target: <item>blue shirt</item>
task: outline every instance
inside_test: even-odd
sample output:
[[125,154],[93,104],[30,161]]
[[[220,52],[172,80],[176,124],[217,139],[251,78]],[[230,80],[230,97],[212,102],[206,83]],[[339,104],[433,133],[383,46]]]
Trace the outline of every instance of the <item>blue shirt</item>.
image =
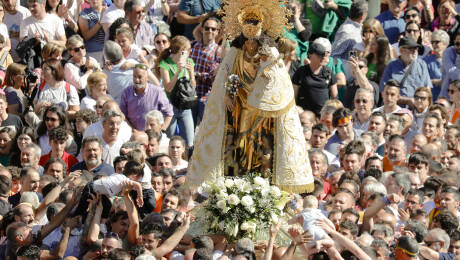
[[[400,89],[400,94],[405,97],[413,97],[415,90],[419,87],[424,86],[432,88],[432,85],[427,66],[425,62],[422,59],[418,58],[414,62],[411,71],[403,84]],[[393,79],[398,80],[396,81],[401,82],[403,78],[406,71],[410,66],[405,66],[401,59],[397,59],[390,62],[386,67],[382,76],[380,83],[380,92],[383,92],[385,84],[388,80]]]
[[379,20],[383,27],[385,33],[391,45],[395,43],[399,40],[400,34],[404,32],[405,30],[405,25],[406,25],[402,15],[398,20],[389,10],[387,10],[376,17],[377,20]]
[[[221,5],[221,0],[181,0],[178,9],[187,13],[191,16],[199,16],[205,13],[217,12]],[[185,30],[184,35],[191,40],[193,39],[193,30],[197,24],[185,24]],[[201,5],[202,2],[202,7]]]
[[[108,175],[106,176],[112,175],[114,172],[114,168],[111,166],[103,162],[99,166],[89,171],[92,172],[95,174],[100,173],[104,173]],[[72,172],[78,170],[88,170],[88,169],[85,162],[83,161],[74,165],[70,170],[70,172]]]
[[[325,146],[324,150],[325,150],[331,153],[337,157],[338,157],[339,151],[338,149],[341,144],[343,143],[339,136],[337,130],[334,135],[329,139],[327,144]],[[359,136],[364,132],[356,129],[353,129],[354,134],[354,138],[355,140],[359,138]]]
[[[101,27],[94,36],[90,38],[91,39],[85,41],[85,47],[88,52],[98,52],[103,50],[104,45],[105,35],[104,31]],[[91,8],[86,8],[80,13],[80,17],[88,21],[88,29],[90,29],[95,26],[96,26],[100,19],[100,13],[96,11],[93,8],[89,7]]]
[[[442,76],[441,69],[442,64],[441,59],[436,57],[436,55],[432,54],[429,55],[423,58],[427,66],[429,74],[431,79],[441,79]],[[436,86],[439,87],[441,86]]]
[[449,82],[454,80],[459,79],[460,72],[460,68],[457,64],[457,57],[458,55],[455,46],[451,46],[446,49],[443,54],[442,61],[442,66],[441,71],[442,75],[441,92],[439,96],[449,98],[448,91],[449,86]]
[[122,71],[121,67],[124,63],[129,62],[136,64],[139,63],[135,60],[130,59],[122,62],[116,65],[113,65],[112,70],[104,70],[104,72],[107,76],[107,94],[108,92],[119,105],[120,103],[123,90],[127,88],[133,84],[133,69],[123,70]]

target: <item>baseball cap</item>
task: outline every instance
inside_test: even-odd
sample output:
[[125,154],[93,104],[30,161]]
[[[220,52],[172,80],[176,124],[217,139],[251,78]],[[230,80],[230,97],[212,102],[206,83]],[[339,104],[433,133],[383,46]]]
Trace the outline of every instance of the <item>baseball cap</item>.
[[313,42],[310,46],[308,52],[308,53],[312,54],[316,54],[320,56],[324,56],[326,52],[326,50],[324,46],[319,43],[317,43]]

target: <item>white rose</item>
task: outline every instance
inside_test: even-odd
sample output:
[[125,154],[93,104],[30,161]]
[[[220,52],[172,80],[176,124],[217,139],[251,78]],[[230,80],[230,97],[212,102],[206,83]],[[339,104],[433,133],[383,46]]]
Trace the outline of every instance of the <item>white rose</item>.
[[249,210],[250,213],[254,213],[255,211],[255,207],[250,207]]
[[278,223],[279,220],[278,215],[272,212],[271,215],[271,219],[273,223]]
[[254,203],[254,202],[251,196],[245,195],[247,196],[243,196],[241,200],[241,204],[246,207],[251,207]]
[[240,190],[242,188],[245,183],[246,182],[242,179],[236,178],[238,179],[234,179],[234,183],[236,187],[237,186]]
[[222,231],[225,229],[225,225],[223,221],[222,221],[218,223],[218,229]]
[[248,227],[247,231],[251,233],[255,233],[256,231],[257,226],[256,223],[251,221],[251,222],[248,223]]
[[275,186],[271,186],[271,195],[276,198],[279,198],[277,197],[281,196],[281,192],[279,188]]
[[235,194],[231,194],[228,198],[228,200],[227,198],[229,204],[232,205],[237,205],[241,202],[240,201],[239,197]]
[[263,187],[265,188],[262,188],[261,193],[262,197],[267,197],[269,195],[270,191],[271,190],[267,187]]
[[255,177],[254,179],[254,183],[256,186],[260,186],[262,187],[267,185],[267,183],[265,179],[261,177]]
[[245,182],[242,187],[241,190],[242,191],[245,193],[250,193],[250,192],[252,189],[252,187],[250,183]]
[[242,230],[246,230],[245,231],[249,229],[249,225],[248,222],[243,222],[241,225],[240,229]]
[[230,209],[229,207],[224,207],[226,208],[222,209],[222,213],[226,214]]
[[218,177],[216,180],[216,185],[220,187],[226,186],[225,185],[225,178],[223,177]]
[[226,201],[224,200],[219,200],[216,205],[217,207],[223,210],[226,208]]
[[221,191],[217,194],[216,195],[217,199],[220,200],[226,200],[228,198],[228,194],[224,191]]
[[233,186],[234,185],[234,181],[231,179],[226,179],[224,184],[225,184],[226,187],[229,188]]

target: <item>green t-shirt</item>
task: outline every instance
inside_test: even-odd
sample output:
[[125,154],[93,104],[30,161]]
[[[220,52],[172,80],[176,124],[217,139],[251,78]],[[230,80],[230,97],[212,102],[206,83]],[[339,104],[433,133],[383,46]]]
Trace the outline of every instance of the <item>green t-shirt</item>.
[[[160,62],[159,67],[159,68],[163,68],[165,70],[169,72],[169,75],[171,79],[174,76],[178,69],[177,64],[173,61],[171,57],[168,57]],[[184,75],[185,70],[182,70],[179,75],[179,78],[183,77]],[[186,60],[194,65],[193,66],[195,65],[193,59],[189,58]],[[189,77],[188,72],[186,76],[188,79]],[[172,70],[171,68],[172,66]]]
[[376,64],[371,63],[369,64],[368,65],[368,71],[366,75],[366,77],[370,80],[377,82],[378,82],[378,69]]
[[300,0],[301,3],[305,3],[305,18],[309,19],[311,23],[312,27],[312,33],[314,34],[318,34],[321,32],[321,28],[323,23],[323,18],[319,16],[313,11],[312,6],[314,2],[314,0]]

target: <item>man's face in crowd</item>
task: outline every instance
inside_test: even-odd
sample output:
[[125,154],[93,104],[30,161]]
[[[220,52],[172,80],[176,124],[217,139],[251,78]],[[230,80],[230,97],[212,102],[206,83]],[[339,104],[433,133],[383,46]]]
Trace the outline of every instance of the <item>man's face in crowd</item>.
[[372,103],[373,98],[370,93],[364,92],[363,92],[356,94],[354,99],[355,109],[358,114],[370,114],[374,104]]
[[53,151],[55,151],[59,154],[63,154],[65,150],[66,144],[66,140],[50,140],[50,145]]
[[102,151],[100,146],[98,142],[88,142],[90,143],[86,143],[85,148],[84,146],[82,156],[86,164],[92,167],[96,167],[101,161]]
[[172,162],[170,158],[166,156],[161,156],[163,157],[158,158],[156,162],[156,165],[157,171],[164,168],[172,168]]
[[21,153],[21,165],[24,167],[33,167],[37,165],[39,161],[39,159],[35,154],[35,149],[31,147],[30,147],[23,149],[23,151]]
[[117,221],[111,224],[112,230],[112,232],[116,233],[122,240],[126,235],[127,235],[129,226],[129,221],[126,217],[126,219],[121,218]]
[[435,138],[438,136],[439,130],[438,125],[437,127],[438,121],[435,119],[437,118],[429,117],[424,120],[422,128],[422,133],[428,138]]
[[459,157],[451,157],[449,160],[448,165],[448,169],[452,171],[453,172],[458,174],[460,171],[460,162],[458,158]]
[[420,24],[420,17],[417,12],[418,11],[412,10],[408,11],[406,11],[405,14],[405,20],[406,24],[410,21],[415,21],[419,26]]
[[445,140],[447,143],[448,149],[451,150],[456,150],[458,145],[457,139],[459,139],[456,136],[458,132],[458,130],[454,128],[451,128],[447,130],[445,134]]
[[133,72],[133,81],[137,89],[138,88],[145,88],[148,79],[148,75],[147,71],[141,68],[135,68]]
[[398,17],[402,14],[403,10],[406,6],[407,2],[405,1],[394,0],[390,0],[389,2],[388,0],[388,5],[390,12],[394,15]]
[[63,173],[64,168],[62,164],[58,162],[53,162],[55,163],[50,164],[45,174],[55,177],[57,180],[61,181],[63,180],[63,176],[64,172]]
[[460,240],[456,240],[458,241],[451,241],[450,248],[449,252],[451,252],[455,254],[456,255],[460,255]]
[[353,125],[352,121],[345,122],[347,123],[337,125],[337,131],[339,136],[343,139],[349,138],[352,135],[353,131]]
[[100,255],[103,258],[108,258],[109,256],[109,254],[113,249],[120,248],[120,244],[115,238],[109,237],[111,238],[104,238],[102,241],[102,245]]
[[389,137],[394,134],[401,134],[400,126],[400,122],[399,122],[395,120],[389,120],[385,128],[384,135],[385,137]]
[[19,221],[24,223],[29,226],[32,226],[34,219],[34,212],[32,208],[28,206],[22,205],[21,206],[20,214],[19,216],[15,216],[15,221]]
[[159,144],[156,138],[151,138],[148,143],[147,147],[146,152],[147,157],[153,157],[154,154],[158,153],[159,149]]
[[127,160],[123,160],[125,161],[121,161],[114,165],[115,171],[117,173],[118,173],[122,174],[124,170],[125,166],[127,162]]
[[422,209],[423,205],[423,203],[420,203],[420,200],[419,195],[415,195],[407,194],[405,198],[405,200],[404,204],[405,210],[408,210],[411,214],[417,210],[420,209]]
[[162,210],[169,209],[177,209],[179,201],[179,198],[177,196],[170,194],[168,194],[163,200]]
[[146,249],[152,252],[157,247],[159,240],[155,238],[154,232],[150,234],[143,234],[141,235],[142,241],[142,243]]
[[386,179],[385,184],[385,186],[387,190],[387,194],[391,194],[393,193],[397,194],[401,194],[401,188],[397,183],[395,179],[391,176],[390,176]]
[[34,170],[30,169],[29,170],[22,183],[22,189],[23,191],[27,191],[38,192],[38,190],[40,182],[40,176],[38,172]]
[[368,162],[368,166],[366,170],[371,168],[375,168],[378,169],[383,170],[383,168],[382,161],[378,159],[373,159],[375,160],[371,160]]
[[340,226],[338,232],[344,236],[345,237],[353,241],[356,239],[351,233],[351,230],[341,227]]
[[416,47],[402,46],[398,49],[400,49],[400,56],[401,60],[408,64],[413,61],[417,59],[418,55],[418,48]]
[[345,171],[348,172],[352,172],[357,173],[361,167],[361,159],[358,154],[354,153],[352,154],[346,154],[343,161],[344,161],[344,165],[343,166]]
[[111,138],[117,138],[120,128],[122,122],[122,118],[118,116],[112,116],[114,117],[110,117],[102,123],[104,130],[104,134],[110,137]]
[[375,134],[380,135],[384,132],[386,124],[385,125],[385,120],[380,116],[374,116],[372,117],[371,117],[368,128],[369,131],[372,132],[377,133]]
[[348,208],[350,208],[354,206],[353,198],[349,195],[343,192],[340,192],[334,197],[333,202],[333,206],[332,204],[333,209],[338,209],[342,211]]
[[427,247],[431,248],[431,249],[436,251],[441,253],[444,242],[441,241],[431,232],[425,237],[424,241]]
[[338,212],[334,214],[330,214],[328,217],[329,221],[330,220],[335,226],[337,230],[341,221],[342,215],[342,213],[340,212]]
[[444,167],[448,167],[449,165],[449,161],[454,155],[455,157],[455,152],[451,150],[449,150],[445,151],[445,152],[441,154],[441,158],[440,162],[442,163]]
[[172,177],[173,176],[165,176],[163,177],[164,189],[164,193],[169,192],[172,188],[174,183]]
[[347,213],[343,213],[342,216],[341,221],[348,221],[346,220],[353,222],[353,223],[357,223],[358,219],[355,215],[349,212],[345,212]]
[[446,210],[452,212],[457,212],[457,209],[459,205],[459,203],[456,199],[454,194],[453,193],[449,193],[445,192],[440,194],[440,202],[439,202],[441,209]]
[[28,5],[29,5],[29,9],[33,17],[38,18],[45,10],[45,3],[33,2],[29,2]]
[[216,38],[219,32],[218,23],[214,20],[208,19],[204,24],[202,28],[203,36],[203,40],[207,42],[214,41]]
[[2,0],[3,5],[6,11],[9,12],[13,12],[17,11],[17,0]]
[[320,122],[327,126],[330,132],[334,129],[332,123],[332,119],[333,115],[332,114],[322,113],[321,112]]
[[406,154],[406,148],[404,140],[396,139],[391,142],[389,146],[388,157],[389,160],[393,162],[400,162],[405,160]]
[[163,177],[161,176],[152,176],[152,177],[151,181],[152,187],[157,193],[162,194],[164,193],[164,186]]
[[399,98],[399,89],[396,87],[390,86],[386,86],[383,93],[383,100],[385,105],[390,107],[393,106],[397,105],[397,102]]
[[310,162],[313,176],[318,177],[324,177],[327,170],[327,164],[324,163],[322,154],[314,153],[308,158],[310,158]]
[[420,164],[410,164],[408,165],[409,171],[415,173],[422,179],[426,179],[427,175],[428,177],[429,170],[429,166],[423,163],[418,163]]
[[410,146],[410,152],[411,154],[417,152],[421,152],[423,148],[427,143],[427,140],[425,136],[423,135],[418,135],[413,138],[413,139]]
[[161,124],[158,123],[158,120],[154,119],[148,119],[146,122],[145,130],[147,130],[151,129],[156,132],[159,133],[161,132]]
[[163,218],[163,221],[165,225],[165,226],[169,227],[172,223],[174,220],[176,215],[172,212],[166,212],[161,213],[161,214]]
[[326,133],[315,129],[312,131],[312,135],[310,141],[312,147],[314,148],[323,149],[327,142],[328,141]]

